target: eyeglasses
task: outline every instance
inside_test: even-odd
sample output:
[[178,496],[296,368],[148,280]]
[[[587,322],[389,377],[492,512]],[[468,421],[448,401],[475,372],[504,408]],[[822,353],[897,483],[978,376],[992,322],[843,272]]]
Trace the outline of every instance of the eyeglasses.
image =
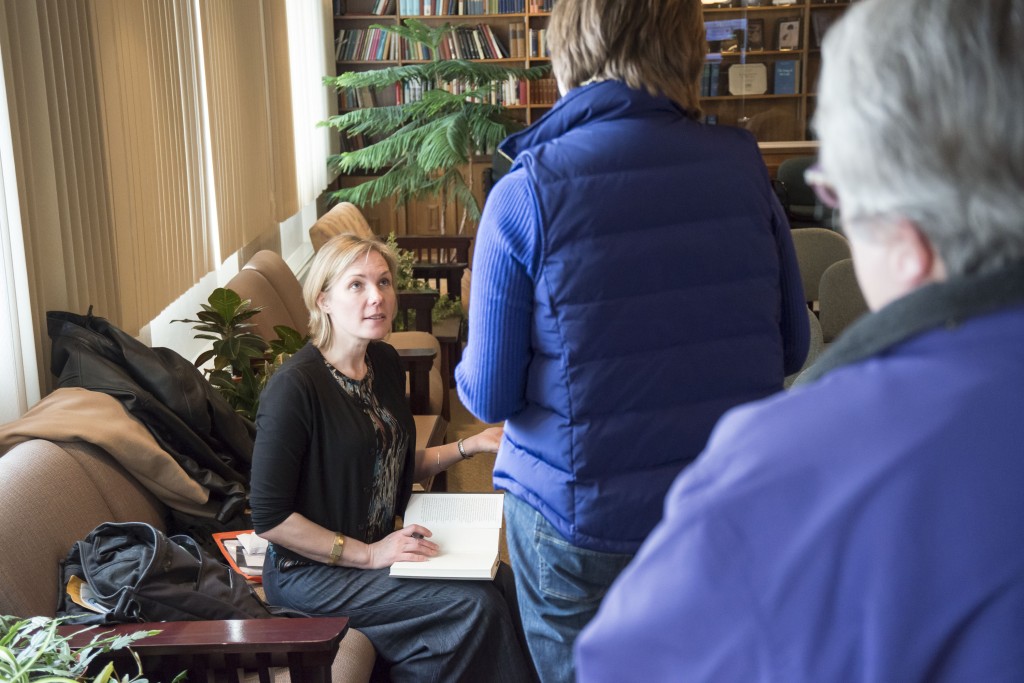
[[804,179],[807,185],[813,189],[817,198],[822,204],[830,209],[839,209],[839,198],[836,189],[829,181],[826,174],[819,164],[815,163],[806,169],[804,173]]

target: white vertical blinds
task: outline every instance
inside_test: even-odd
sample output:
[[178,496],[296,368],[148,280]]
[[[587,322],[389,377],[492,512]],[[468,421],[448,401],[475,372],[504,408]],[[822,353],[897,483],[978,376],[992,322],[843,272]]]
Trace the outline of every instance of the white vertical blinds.
[[271,132],[267,37],[265,23],[265,3],[251,0],[198,0],[211,150],[211,155],[221,253],[229,254],[276,226],[274,159]]
[[5,349],[5,359],[0,364],[0,385],[6,389],[0,393],[0,422],[6,422],[17,418],[40,398],[40,391],[27,267],[16,176],[14,170],[14,145],[12,139],[6,87],[5,67],[11,59],[4,49],[5,42],[0,38],[0,348]]
[[[105,157],[111,209],[110,223],[116,239],[116,285],[123,299],[121,309],[114,312],[97,307],[97,313],[109,317],[127,330],[136,330],[158,314],[170,300],[166,293],[182,292],[214,267],[205,207],[203,155],[204,141],[197,98],[199,90],[198,63],[194,49],[194,10],[188,1],[105,0],[93,4],[91,32],[95,35],[96,79],[89,85],[98,91],[102,121],[95,131],[100,137],[101,154]],[[87,227],[87,235],[103,228],[103,220]]]
[[133,334],[226,257],[272,231],[311,202],[327,187],[328,132],[314,125],[327,117],[328,93],[321,80],[331,66],[330,3],[325,0],[41,0],[0,0],[0,47],[3,51],[12,146],[38,352],[46,359],[44,313],[51,308],[83,312],[92,304],[96,312]]

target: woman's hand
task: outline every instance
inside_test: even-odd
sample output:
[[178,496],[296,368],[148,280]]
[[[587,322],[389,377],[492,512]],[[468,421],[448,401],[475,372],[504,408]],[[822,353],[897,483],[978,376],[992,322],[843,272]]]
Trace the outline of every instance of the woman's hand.
[[468,455],[476,455],[477,453],[488,452],[494,453],[498,451],[503,435],[503,427],[490,427],[477,434],[467,438],[463,441],[463,445]]
[[390,534],[383,539],[368,546],[369,559],[367,568],[374,569],[389,567],[397,561],[424,561],[438,554],[439,550],[438,545],[425,539],[433,534],[427,529],[419,525],[413,524]]

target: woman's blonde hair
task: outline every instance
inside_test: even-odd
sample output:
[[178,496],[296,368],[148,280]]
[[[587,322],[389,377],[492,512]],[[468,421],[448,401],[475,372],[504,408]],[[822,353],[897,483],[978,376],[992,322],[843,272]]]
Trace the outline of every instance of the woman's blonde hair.
[[397,272],[397,261],[390,248],[384,243],[375,238],[369,238],[347,233],[335,236],[325,243],[316,254],[303,287],[303,297],[310,314],[308,327],[312,343],[319,348],[327,348],[332,340],[332,331],[329,317],[320,310],[317,301],[320,294],[329,290],[336,280],[361,257],[365,257],[374,252],[380,254],[387,263],[393,283]]
[[613,79],[622,81],[630,87],[669,97],[695,118],[699,116],[699,85],[707,48],[701,2],[697,0],[559,0],[554,6],[548,32],[554,74],[561,88],[566,91],[581,85],[592,79]]

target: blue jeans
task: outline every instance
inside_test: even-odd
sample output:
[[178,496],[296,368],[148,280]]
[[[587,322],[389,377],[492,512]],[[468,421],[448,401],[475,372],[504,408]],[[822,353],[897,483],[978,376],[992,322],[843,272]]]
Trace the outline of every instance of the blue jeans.
[[542,515],[529,505],[507,492],[504,501],[507,545],[515,574],[516,590],[523,626],[531,656],[542,683],[571,683],[574,679],[573,648],[576,637],[593,617],[612,582],[632,559],[632,555],[607,553],[583,549],[570,544]]

